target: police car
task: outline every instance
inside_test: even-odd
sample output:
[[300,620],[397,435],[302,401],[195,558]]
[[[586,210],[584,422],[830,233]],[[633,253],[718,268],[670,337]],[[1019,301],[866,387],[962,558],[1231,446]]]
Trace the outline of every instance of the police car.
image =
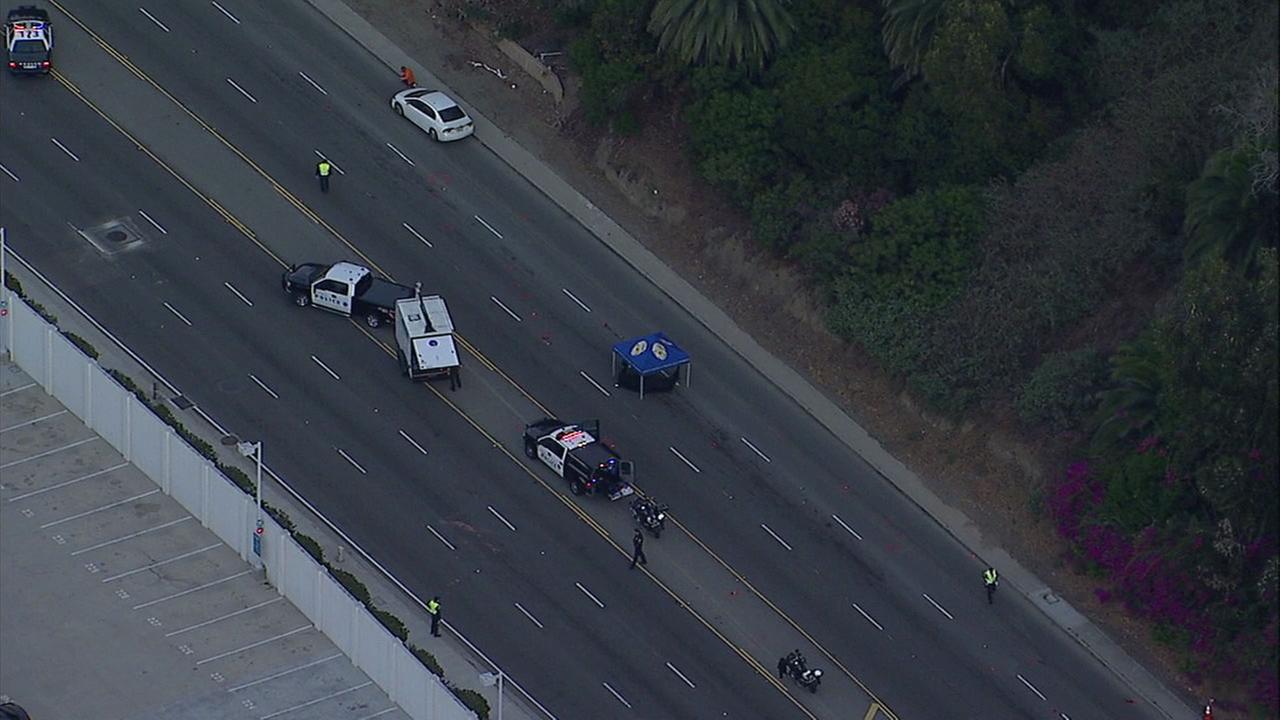
[[524,427],[524,447],[526,456],[536,458],[558,475],[569,482],[571,491],[574,495],[603,494],[613,501],[635,493],[628,480],[634,475],[632,462],[624,461],[612,448],[599,441],[599,422],[567,423],[555,418],[545,418]]
[[47,11],[33,6],[21,6],[8,12],[4,28],[6,49],[8,54],[8,69],[13,74],[44,74],[50,71],[53,46],[53,30]]

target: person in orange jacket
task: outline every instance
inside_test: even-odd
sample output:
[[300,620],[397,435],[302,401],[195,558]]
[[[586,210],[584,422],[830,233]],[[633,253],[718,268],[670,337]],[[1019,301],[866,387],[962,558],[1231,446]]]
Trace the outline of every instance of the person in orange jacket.
[[417,86],[416,79],[412,70],[407,67],[403,66],[400,69],[400,78],[407,87],[412,88]]

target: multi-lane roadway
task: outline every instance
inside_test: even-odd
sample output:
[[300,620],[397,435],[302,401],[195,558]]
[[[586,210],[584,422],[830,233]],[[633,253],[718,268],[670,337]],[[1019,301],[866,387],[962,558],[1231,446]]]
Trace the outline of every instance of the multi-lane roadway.
[[[225,426],[265,442],[272,468],[420,595],[444,595],[448,617],[559,717],[1081,718],[1158,717],[1032,607],[1010,596],[989,607],[981,588],[979,562],[797,405],[476,141],[437,145],[387,109],[396,80],[385,65],[304,3],[180,0],[152,5],[68,0],[59,2],[57,72],[49,79],[0,80],[0,218],[13,249]],[[284,263],[352,259],[446,297],[467,347],[464,388],[456,392],[408,384],[389,355],[392,335],[289,303],[278,282]],[[672,505],[676,528],[645,546],[651,563],[642,572],[627,569],[631,520],[624,505],[577,497],[521,455],[520,427],[545,413],[601,420],[604,436],[637,465],[639,487]],[[694,355],[697,384],[642,400],[610,383],[608,347],[619,338],[664,329]],[[816,696],[775,678],[775,660],[796,646],[828,674]],[[339,169],[330,193],[320,194],[311,170],[321,154]]]

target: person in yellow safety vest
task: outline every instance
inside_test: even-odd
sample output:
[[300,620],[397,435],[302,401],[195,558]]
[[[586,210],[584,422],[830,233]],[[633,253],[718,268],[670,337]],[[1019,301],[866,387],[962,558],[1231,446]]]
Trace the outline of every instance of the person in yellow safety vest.
[[986,588],[988,604],[992,604],[994,593],[998,584],[998,576],[996,571],[992,567],[988,567],[983,573],[983,577]]
[[431,616],[431,634],[436,637],[440,637],[439,628],[439,624],[441,617],[441,611],[440,607],[439,596],[434,596],[427,604],[427,611]]
[[326,159],[321,159],[316,168],[316,175],[319,179],[322,192],[327,193],[329,188],[329,183],[332,166],[330,162]]

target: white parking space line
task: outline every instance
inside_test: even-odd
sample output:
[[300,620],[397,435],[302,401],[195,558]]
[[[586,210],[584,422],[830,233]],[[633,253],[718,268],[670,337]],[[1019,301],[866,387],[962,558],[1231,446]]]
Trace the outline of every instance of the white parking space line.
[[5,469],[48,456],[101,439],[97,435],[80,441],[78,441],[22,459],[5,463],[0,465],[0,469]]
[[580,375],[604,395],[608,397],[612,395],[610,392],[599,384],[584,371],[579,370]]
[[399,706],[393,706],[375,713],[358,718],[358,720],[371,720],[401,709]]
[[761,523],[761,527],[775,539],[779,543],[789,551],[793,550],[793,548],[769,527],[765,524]]
[[456,547],[438,532],[429,524],[425,524],[425,526],[435,537],[452,550],[457,551]]
[[926,593],[922,593],[923,597],[927,600],[938,610],[950,620],[954,620],[954,617],[938,603],[934,600]]
[[510,316],[518,322],[522,322],[521,317],[514,312],[494,296],[491,295],[491,300],[507,313]]
[[192,323],[176,309],[166,301],[162,304],[182,321],[189,326],[192,326]]
[[138,610],[181,597],[212,587],[222,584],[254,572],[253,570],[245,570],[221,579],[213,581],[166,596],[136,605],[131,608],[133,610]]
[[67,413],[66,409],[14,425],[2,428],[0,428],[0,433],[2,433],[26,427]]
[[66,154],[78,163],[81,159],[72,152],[55,137],[51,137],[50,140]]
[[424,244],[430,248],[435,247],[431,242],[412,227],[405,221],[402,226]]
[[478,215],[473,215],[474,218],[494,235],[499,239],[503,239],[502,234],[497,231],[497,230]]
[[0,393],[0,397],[5,397],[32,388],[37,387],[37,383],[32,382],[24,385],[1,392]]
[[163,234],[168,234],[166,229],[151,217],[143,209],[138,209],[139,214]]
[[267,682],[306,669],[316,666],[337,658],[343,657],[343,653],[336,653],[326,657],[283,671],[256,680],[232,687],[227,688],[227,692],[232,693]]
[[856,603],[850,603],[859,613],[879,630],[883,632],[884,628]]
[[402,437],[417,449],[422,455],[427,455],[428,453],[423,447],[410,436],[402,429],[398,431]]
[[838,524],[848,532],[857,538],[857,539],[862,540],[863,538],[860,534],[855,531],[849,526],[841,519],[837,516],[833,514],[832,517]]
[[240,24],[240,20],[235,16],[224,8],[215,0],[211,0],[211,4],[220,11],[228,18],[237,24]]
[[106,583],[159,567],[203,553],[216,548],[222,546],[223,542],[218,542],[202,548],[184,553],[174,557],[138,568],[111,576],[103,578],[101,582]]
[[70,553],[72,557],[96,550],[121,542],[176,525],[186,521],[192,519],[192,516],[186,516],[181,518],[139,531],[111,540],[99,543]]
[[104,475],[128,465],[128,462],[121,462],[117,465],[112,465],[107,469],[84,475],[73,480],[65,480],[65,481],[46,488],[34,489],[30,492],[25,492],[21,495],[9,498],[9,502],[17,502],[36,495],[41,495],[54,489],[63,488],[91,478],[95,478]]
[[585,594],[603,610],[606,605],[602,602],[593,594],[579,582],[575,582],[576,587]]
[[336,380],[341,380],[340,376],[332,370],[324,363],[320,360],[314,355],[311,355],[311,359],[322,368]]
[[685,463],[687,465],[697,473],[701,473],[700,469],[689,460],[679,451],[673,446],[669,446],[669,450]]
[[1032,691],[1043,701],[1047,701],[1047,698],[1033,685],[1020,674],[1017,674],[1017,678],[1028,688]]
[[394,153],[411,166],[416,164],[388,141],[385,145],[394,152]]
[[740,437],[741,441],[750,448],[750,449],[767,462],[771,462],[771,459],[745,437]]
[[358,470],[363,474],[367,474],[366,470],[352,458],[341,448],[335,448],[339,454]]
[[679,670],[670,662],[666,662],[666,666],[690,687],[696,689],[696,685],[691,681]]
[[245,97],[255,104],[258,102],[254,96],[237,84],[234,80],[227,76],[226,80],[230,85],[236,89]]
[[591,313],[593,310],[566,288],[562,288],[562,292],[582,308],[586,312]]
[[260,717],[259,720],[269,720],[272,718],[326,701],[372,685],[372,681],[367,681],[361,684],[339,691],[272,713]]
[[601,684],[624,705],[628,708],[632,708],[632,705],[620,694],[605,681]]
[[306,81],[310,84],[318,91],[325,95],[328,95],[327,91],[303,72],[299,71],[299,75]]
[[87,511],[41,525],[39,529],[46,529],[67,522],[88,516],[95,513],[123,505],[158,493],[159,489],[157,489],[112,503]]
[[340,175],[345,175],[345,171],[341,169],[336,162],[329,158],[318,149],[312,149],[315,155],[322,160],[327,160]]
[[274,602],[279,602],[284,600],[284,596],[277,596],[272,598],[244,608],[235,612],[230,612],[226,615],[221,615],[216,618],[192,625],[188,625],[184,628],[170,633],[165,633],[164,637],[168,638],[202,628],[207,628],[207,626],[245,614],[249,611],[259,609],[259,607],[265,607]]
[[532,622],[540,629],[544,628],[543,624],[539,621],[520,604],[517,602],[513,604],[519,610]]
[[14,181],[17,182],[21,182],[19,177],[17,176],[5,166],[2,164],[0,164],[0,169]]
[[249,378],[267,393],[275,399],[279,399],[279,395],[270,388],[253,374],[248,374]]
[[494,508],[491,505],[487,506],[489,511],[512,531],[516,531],[516,527],[511,523]]
[[224,281],[224,285],[243,302],[252,308],[253,303],[229,282]]
[[170,32],[170,29],[161,22],[143,7],[139,7],[139,11],[143,14],[166,33]]
[[197,667],[198,666],[230,656],[282,639],[313,628],[313,625],[309,624],[303,626],[245,646],[240,648],[222,653],[196,662]]

